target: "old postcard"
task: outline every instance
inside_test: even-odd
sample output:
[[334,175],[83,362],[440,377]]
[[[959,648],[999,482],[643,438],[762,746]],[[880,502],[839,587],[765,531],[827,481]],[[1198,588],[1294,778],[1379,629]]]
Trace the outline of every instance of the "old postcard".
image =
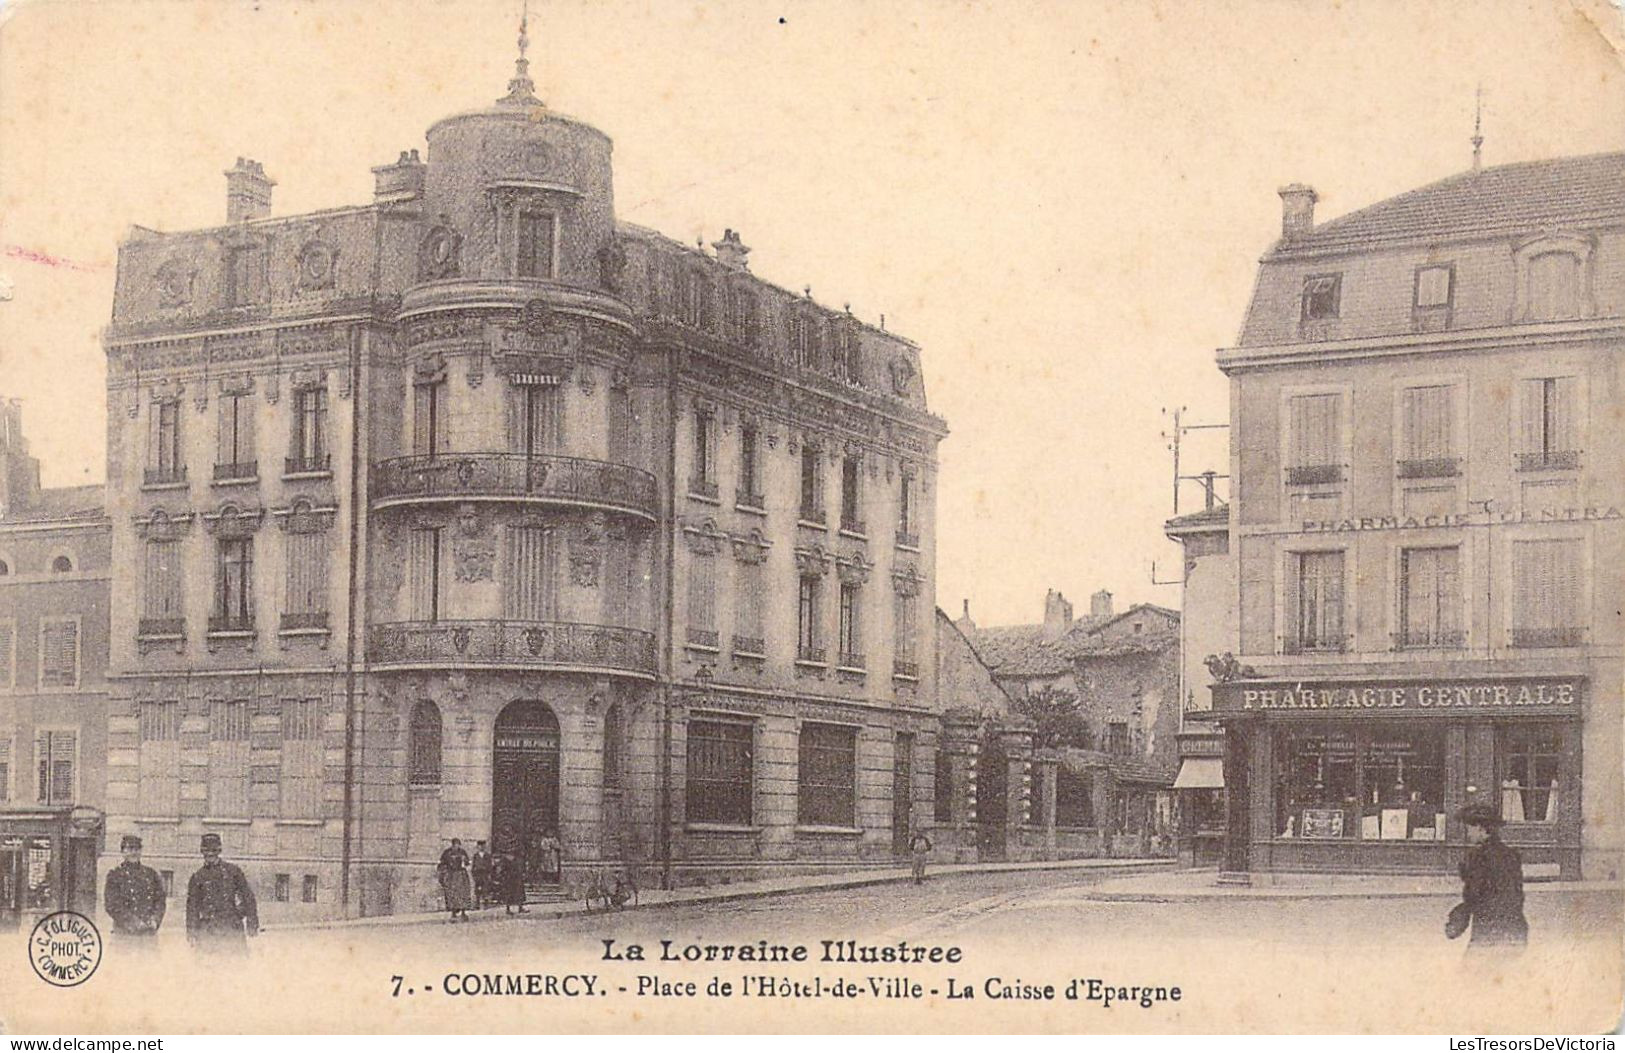
[[1625,114],[1619,9],[1600,0],[1522,4],[754,2],[66,0],[0,5],[0,1026],[6,1033],[963,1032],[1592,1032],[1613,1030],[1621,1015],[1625,593]]

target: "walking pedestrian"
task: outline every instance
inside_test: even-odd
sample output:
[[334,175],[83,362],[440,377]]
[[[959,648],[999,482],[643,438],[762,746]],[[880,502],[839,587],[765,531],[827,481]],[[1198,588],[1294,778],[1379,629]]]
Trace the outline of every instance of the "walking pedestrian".
[[910,838],[909,847],[912,863],[913,880],[916,885],[923,884],[928,857],[933,846],[930,840],[923,830],[916,828]]
[[472,906],[473,886],[469,868],[469,857],[459,838],[453,838],[449,846],[441,855],[437,871],[450,921],[468,920],[467,910]]
[[247,955],[247,937],[258,935],[259,925],[256,900],[248,881],[241,868],[221,860],[222,844],[219,834],[210,833],[202,835],[200,849],[204,863],[190,878],[187,896],[187,936],[193,947],[205,953]]
[[540,857],[540,877],[545,881],[556,883],[561,880],[562,846],[555,830],[548,830],[539,843]]
[[485,840],[477,840],[476,848],[471,858],[471,868],[473,879],[475,904],[477,909],[484,909],[492,900],[492,882],[493,860]]
[[1457,817],[1466,827],[1469,842],[1473,845],[1459,869],[1464,885],[1462,902],[1451,913],[1446,930],[1449,938],[1455,938],[1471,927],[1469,954],[1481,953],[1490,948],[1521,949],[1528,941],[1528,924],[1523,911],[1522,861],[1519,852],[1500,840],[1500,829],[1504,821],[1490,804],[1474,801],[1459,811]]
[[124,862],[109,871],[105,882],[104,901],[107,912],[113,920],[113,930],[116,944],[134,949],[150,950],[155,947],[157,934],[167,910],[167,895],[161,876],[154,870],[141,863],[142,839],[135,835],[126,833],[119,842]]

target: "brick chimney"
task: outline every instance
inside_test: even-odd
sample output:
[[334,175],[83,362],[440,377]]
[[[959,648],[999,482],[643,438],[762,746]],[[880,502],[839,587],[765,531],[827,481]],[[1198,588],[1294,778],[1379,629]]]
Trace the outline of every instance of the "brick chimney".
[[748,271],[748,255],[751,250],[743,244],[739,234],[731,229],[726,229],[722,239],[712,243],[718,262],[732,270]]
[[266,176],[263,167],[259,162],[238,157],[233,168],[225,172],[227,180],[227,222],[233,224],[268,216],[271,211],[273,181]]
[[1046,639],[1056,639],[1063,635],[1071,626],[1073,621],[1073,606],[1059,591],[1051,589],[1046,594],[1044,622],[1044,635]]
[[1090,602],[1090,616],[1092,621],[1097,624],[1109,620],[1113,614],[1113,597],[1109,591],[1102,589],[1091,595]]
[[1309,233],[1314,227],[1314,208],[1319,196],[1313,188],[1303,184],[1294,183],[1281,188],[1278,192],[1283,202],[1282,239],[1291,240]]
[[954,623],[960,630],[968,635],[974,634],[976,630],[976,625],[971,617],[968,598],[963,599],[963,612],[961,618]]
[[412,200],[422,196],[427,165],[420,159],[417,149],[408,151],[401,151],[398,162],[372,168],[375,178],[375,203],[385,203]]

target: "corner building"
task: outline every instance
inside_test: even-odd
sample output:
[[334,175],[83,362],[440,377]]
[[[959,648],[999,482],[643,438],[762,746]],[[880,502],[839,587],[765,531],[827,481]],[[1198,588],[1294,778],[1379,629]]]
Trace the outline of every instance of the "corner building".
[[1230,545],[1236,563],[1236,666],[1213,689],[1213,714],[1224,726],[1228,870],[1451,871],[1464,853],[1464,832],[1453,813],[1471,799],[1492,804],[1532,873],[1615,880],[1621,873],[1621,598],[1625,593],[1625,439],[1620,412],[1625,366],[1625,155],[1611,154],[1475,169],[1316,226],[1313,189],[1285,187],[1282,238],[1264,258],[1238,345],[1218,355],[1231,384],[1233,498]]
[[281,218],[269,214],[273,183],[259,164],[241,159],[227,174],[228,225],[174,235],[135,228],[121,249],[108,351],[109,494],[116,573],[108,764],[109,830],[141,832],[156,866],[190,867],[201,832],[217,832],[260,889],[273,917],[422,910],[438,901],[433,866],[451,836],[515,852],[533,884],[570,891],[607,866],[630,866],[644,885],[890,858],[935,798],[934,451],[946,428],[926,408],[916,345],[751,276],[744,243],[731,231],[707,253],[615,219],[609,138],[542,105],[521,61],[507,96],[490,108],[437,121],[426,146],[378,169],[373,203]]

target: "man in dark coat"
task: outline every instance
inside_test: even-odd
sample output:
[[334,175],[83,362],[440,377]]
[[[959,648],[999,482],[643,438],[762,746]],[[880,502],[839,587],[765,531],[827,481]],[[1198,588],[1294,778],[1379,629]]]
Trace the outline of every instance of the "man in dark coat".
[[201,848],[204,864],[190,879],[187,897],[187,937],[194,947],[202,951],[214,953],[247,954],[247,937],[257,935],[259,927],[256,900],[246,877],[238,866],[221,861],[221,840],[219,835],[211,833],[202,836]]
[[167,908],[167,897],[163,882],[158,872],[140,863],[142,842],[138,836],[125,834],[120,845],[124,861],[107,874],[104,891],[104,902],[107,912],[114,922],[113,931],[119,943],[134,948],[149,949],[153,947]]
[[1521,947],[1527,942],[1528,926],[1523,910],[1522,860],[1518,852],[1500,840],[1499,831],[1504,822],[1491,806],[1481,802],[1467,805],[1458,814],[1474,846],[1460,866],[1460,874],[1464,882],[1462,909],[1471,923],[1470,947],[1507,946]]
[[491,900],[492,888],[493,859],[483,839],[476,842],[476,848],[471,858],[471,867],[474,885],[475,905],[477,909],[483,909]]

